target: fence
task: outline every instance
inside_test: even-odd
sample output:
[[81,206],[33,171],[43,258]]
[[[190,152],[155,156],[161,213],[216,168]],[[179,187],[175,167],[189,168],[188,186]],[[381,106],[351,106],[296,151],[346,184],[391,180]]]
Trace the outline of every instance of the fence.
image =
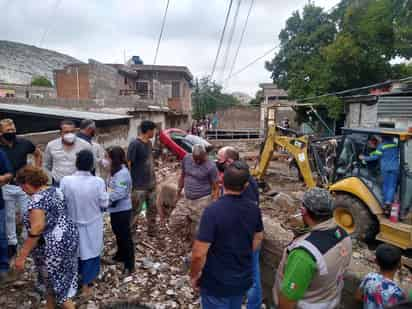
[[248,139],[259,139],[260,137],[260,133],[259,129],[250,129],[228,130],[221,130],[217,129],[219,130],[208,130],[206,133],[206,138],[210,140],[227,140]]

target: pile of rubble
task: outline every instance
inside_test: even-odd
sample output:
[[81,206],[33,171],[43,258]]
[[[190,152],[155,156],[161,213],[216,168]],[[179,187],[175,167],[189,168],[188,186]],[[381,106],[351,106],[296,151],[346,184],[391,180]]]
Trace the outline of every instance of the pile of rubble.
[[[133,275],[126,277],[122,275],[122,265],[103,264],[100,275],[95,285],[94,294],[92,298],[88,300],[76,299],[79,308],[88,309],[98,308],[104,305],[120,302],[138,303],[153,308],[200,308],[199,296],[191,289],[187,272],[186,258],[190,253],[190,243],[184,240],[181,235],[172,234],[166,227],[159,227],[158,238],[149,238],[145,232],[146,222],[144,215],[139,219],[138,236],[135,253],[136,259],[136,271]],[[261,257],[261,264],[264,298],[270,301],[275,271],[285,247],[298,234],[306,232],[299,215],[299,210],[304,190],[303,184],[288,174],[287,165],[283,162],[275,162],[277,173],[267,176],[272,186],[272,194],[261,194],[261,204],[265,229],[265,237]],[[0,308],[4,309],[13,308],[39,308],[41,301],[39,294],[34,291],[35,273],[31,260],[27,266],[27,271],[17,280],[1,290],[0,296]],[[355,242],[352,262],[346,282],[345,295],[342,308],[349,308],[354,306],[353,299],[353,292],[357,287],[361,278],[370,271],[375,271],[374,254],[366,245]],[[158,184],[176,184],[179,163],[175,161],[158,162],[156,167]],[[114,255],[116,246],[114,235],[112,234],[108,218],[106,218],[105,231],[105,248],[102,258],[107,260]],[[398,279],[404,287],[412,288],[412,279],[409,270],[403,268]]]
[[[182,240],[180,235],[173,234],[165,227],[159,227],[158,238],[149,238],[146,234],[146,221],[143,214],[139,221],[135,253],[136,259],[136,271],[133,275],[126,277],[122,275],[123,268],[120,264],[113,265],[102,263],[101,271],[98,279],[95,284],[93,297],[87,300],[81,299],[75,300],[78,307],[85,309],[99,308],[103,305],[126,301],[130,303],[137,303],[146,305],[151,308],[200,308],[199,299],[190,286],[185,259],[190,253],[190,244]],[[0,309],[18,308],[20,309],[39,308],[44,301],[35,290],[36,273],[32,263],[29,258],[25,273],[20,275],[18,280],[2,288],[0,295]],[[178,162],[159,163],[156,168],[159,183],[163,183],[171,179],[177,180]],[[103,263],[115,254],[116,242],[111,230],[108,216],[105,217],[105,248],[102,258]]]

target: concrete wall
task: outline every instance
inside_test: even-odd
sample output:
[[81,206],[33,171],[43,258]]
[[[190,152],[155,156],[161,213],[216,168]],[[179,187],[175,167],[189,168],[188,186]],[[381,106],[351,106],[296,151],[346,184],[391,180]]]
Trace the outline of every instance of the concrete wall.
[[121,79],[117,69],[113,67],[103,64],[93,60],[89,60],[89,84],[90,82],[89,98],[94,99],[105,99],[118,98],[120,90],[119,85]]
[[126,111],[134,109],[144,109],[151,105],[155,105],[152,100],[146,100],[140,99],[135,96],[119,96],[115,98],[101,100],[85,99],[75,100],[77,99],[52,98],[43,98],[45,99],[37,98],[24,99],[16,98],[0,98],[0,103],[15,104],[23,104],[47,107],[57,107],[81,110],[97,110],[105,108],[110,108],[122,110],[121,115]]
[[[150,71],[139,71],[139,75],[138,80],[143,81],[149,81],[149,87],[153,92],[153,96],[155,100],[159,96],[158,91],[160,90],[153,81],[157,81],[163,86],[163,90],[168,91],[168,107],[173,110],[180,112],[187,113],[191,113],[192,108],[192,104],[191,97],[192,91],[189,83],[184,77],[183,73],[179,72],[160,71],[156,72]],[[172,82],[180,82],[180,97],[172,98]]]
[[[97,127],[96,137],[96,141],[102,145],[105,148],[116,145],[117,146],[126,147],[129,142],[129,132],[130,130],[129,125],[111,125],[113,126],[101,127]],[[20,135],[32,141],[36,145],[37,145],[43,152],[48,142],[59,137],[60,133],[57,129],[52,131],[41,132],[33,133],[29,133]]]
[[217,115],[219,120],[219,129],[225,129],[229,130],[232,129],[259,128],[259,124],[260,114],[259,108],[255,107],[235,106],[236,107],[231,107],[227,109],[217,111]]
[[158,127],[159,131],[166,128],[166,114],[164,113],[155,113],[141,112],[136,114],[135,113],[134,118],[130,119],[128,132],[127,141],[129,141],[137,137],[140,124],[143,120],[150,120],[156,123]]
[[408,128],[412,126],[412,120],[406,117],[401,118],[395,117],[386,117],[378,116],[378,104],[371,105],[358,103],[347,104],[348,106],[346,115],[345,126],[352,128],[355,127],[367,127],[365,128],[381,127],[385,125],[394,125],[395,128],[404,129]]
[[378,121],[377,110],[378,112],[377,104],[370,105],[358,103],[353,103],[348,105],[348,108],[346,116],[345,126],[352,128],[355,127],[374,127],[378,126]]
[[186,131],[187,130],[190,128],[191,121],[191,117],[190,117],[187,115],[177,115],[169,114],[166,119],[166,127],[169,128],[178,128]]
[[0,83],[0,97],[4,97],[8,94],[16,98],[54,98],[57,96],[55,88],[46,87],[42,87],[20,84]]

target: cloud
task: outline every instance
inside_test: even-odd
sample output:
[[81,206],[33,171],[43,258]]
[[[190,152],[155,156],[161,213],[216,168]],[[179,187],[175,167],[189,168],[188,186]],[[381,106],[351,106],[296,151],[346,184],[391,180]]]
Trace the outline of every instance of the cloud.
[[[42,47],[65,53],[84,61],[90,58],[111,63],[124,61],[125,50],[127,57],[138,54],[147,63],[152,63],[164,11],[167,0],[59,0],[27,1],[0,0],[0,8],[2,15],[0,22],[0,38],[34,45],[38,45],[46,30],[46,35]],[[170,0],[170,4],[163,38],[158,57],[158,64],[185,65],[197,76],[209,74],[212,68],[229,0]],[[278,1],[274,0],[256,0],[236,65],[235,71],[248,63],[278,43],[278,34],[293,11],[303,8],[307,1],[301,0]],[[270,80],[270,73],[264,69],[264,61],[272,58],[269,56],[229,81],[227,91],[242,91],[253,95],[258,88],[259,83]],[[233,59],[235,51],[251,0],[243,0],[229,58]],[[315,3],[328,9],[337,3],[337,0],[320,0]],[[220,60],[216,76],[221,79],[227,75],[231,62],[226,66],[227,72],[223,74],[218,70],[223,66]],[[221,55],[222,60],[225,51],[225,47]],[[237,1],[234,1],[233,13]]]

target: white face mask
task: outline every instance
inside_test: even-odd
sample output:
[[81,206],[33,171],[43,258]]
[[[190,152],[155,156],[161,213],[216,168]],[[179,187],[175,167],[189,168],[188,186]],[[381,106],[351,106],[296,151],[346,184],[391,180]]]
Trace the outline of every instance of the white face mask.
[[73,133],[68,133],[63,135],[63,141],[67,144],[72,144],[74,143],[76,139],[76,135]]
[[101,163],[103,167],[103,168],[108,169],[109,169],[109,168],[111,164],[110,160],[109,160],[105,158],[103,159],[102,159]]

